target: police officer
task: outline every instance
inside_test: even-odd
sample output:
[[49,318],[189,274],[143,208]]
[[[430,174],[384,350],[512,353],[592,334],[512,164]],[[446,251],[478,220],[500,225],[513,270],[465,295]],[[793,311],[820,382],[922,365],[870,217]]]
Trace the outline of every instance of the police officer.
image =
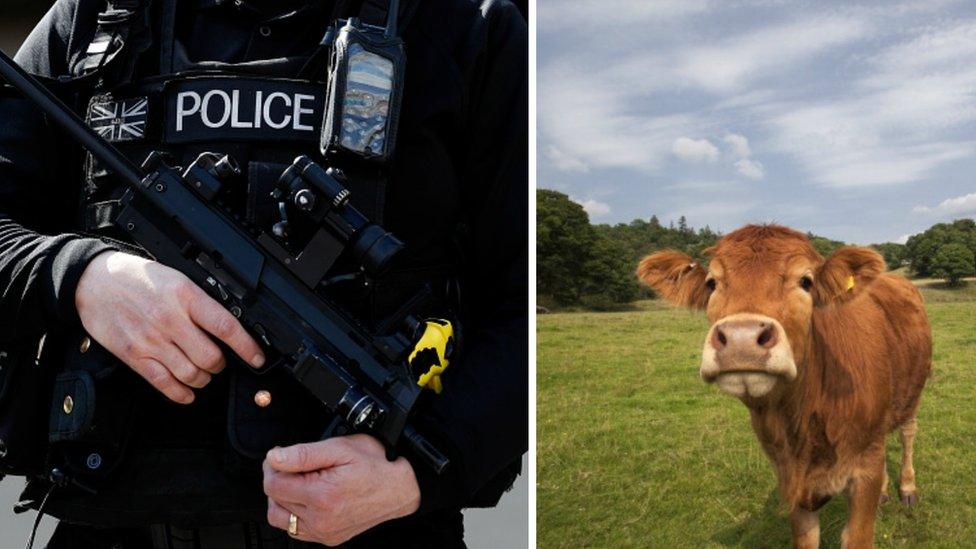
[[[234,317],[178,272],[141,255],[114,223],[122,188],[113,175],[69,142],[13,91],[5,90],[0,103],[0,471],[30,478],[17,510],[40,509],[61,519],[49,548],[87,547],[296,547],[308,542],[328,545],[434,547],[463,546],[462,507],[494,505],[516,476],[527,444],[527,30],[519,11],[506,0],[402,0],[397,13],[408,59],[394,156],[382,165],[346,156],[318,160],[343,168],[356,206],[407,242],[412,260],[381,280],[339,275],[332,296],[366,324],[376,323],[397,308],[420,284],[434,288],[434,308],[463,327],[462,349],[443,378],[444,391],[425,402],[414,423],[452,462],[440,476],[409,452],[390,462],[378,441],[362,433],[315,442],[329,420],[327,411],[284,372],[274,368]],[[51,84],[98,131],[137,162],[155,150],[184,166],[203,150],[234,155],[244,172],[228,206],[250,224],[274,223],[276,206],[266,198],[282,168],[298,154],[318,155],[329,63],[321,44],[324,32],[336,19],[354,17],[379,26],[387,20],[388,0],[110,0],[58,0],[21,48],[16,61]],[[241,362],[269,372],[256,375]]]

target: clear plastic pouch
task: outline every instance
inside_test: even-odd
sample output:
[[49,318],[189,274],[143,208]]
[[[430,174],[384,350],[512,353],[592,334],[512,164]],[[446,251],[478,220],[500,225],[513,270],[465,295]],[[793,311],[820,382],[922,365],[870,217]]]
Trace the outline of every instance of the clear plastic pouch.
[[322,155],[346,154],[377,162],[386,162],[393,155],[402,98],[405,54],[402,40],[395,33],[395,14],[386,29],[365,24],[355,18],[339,23],[334,35],[329,73],[329,91],[320,144]]

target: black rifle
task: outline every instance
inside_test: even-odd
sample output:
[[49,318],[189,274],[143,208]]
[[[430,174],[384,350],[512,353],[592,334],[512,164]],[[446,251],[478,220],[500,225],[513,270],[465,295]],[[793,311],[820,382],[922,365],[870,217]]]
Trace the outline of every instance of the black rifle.
[[[337,416],[322,438],[351,431],[370,433],[382,442],[391,458],[401,442],[425,460],[438,474],[449,465],[448,459],[407,423],[422,390],[406,361],[426,322],[411,312],[411,302],[373,333],[314,291],[343,250],[350,254],[367,274],[381,276],[404,245],[391,234],[369,221],[348,202],[349,196],[337,171],[324,169],[306,157],[299,157],[283,174],[273,194],[279,201],[281,220],[270,234],[260,229],[240,227],[215,201],[224,180],[240,172],[232,158],[205,152],[183,172],[164,163],[160,155],[152,153],[140,169],[94,131],[39,82],[0,51],[0,75],[127,185],[117,223],[143,248],[158,261],[183,273],[227,308],[262,345]],[[297,252],[287,239],[299,215],[311,234]]]

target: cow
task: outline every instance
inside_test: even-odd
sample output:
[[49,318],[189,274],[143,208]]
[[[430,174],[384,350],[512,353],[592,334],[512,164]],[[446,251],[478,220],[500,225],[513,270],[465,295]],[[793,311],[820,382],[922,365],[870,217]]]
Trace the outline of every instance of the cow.
[[820,530],[817,512],[832,496],[844,491],[849,502],[848,519],[841,538],[845,548],[873,547],[876,508],[888,499],[884,440],[887,433],[898,430],[903,448],[899,488],[901,503],[910,506],[917,502],[913,450],[920,396],[931,369],[931,333],[920,292],[906,279],[886,272],[885,260],[873,250],[862,247],[841,247],[824,260],[804,234],[779,225],[747,225],[721,238],[715,246],[706,250],[707,266],[682,253],[665,249],[640,260],[637,277],[662,297],[678,305],[706,311],[710,324],[703,347],[700,377],[747,405],[753,430],[776,472],[780,497],[788,505],[794,546],[813,549],[819,545]]

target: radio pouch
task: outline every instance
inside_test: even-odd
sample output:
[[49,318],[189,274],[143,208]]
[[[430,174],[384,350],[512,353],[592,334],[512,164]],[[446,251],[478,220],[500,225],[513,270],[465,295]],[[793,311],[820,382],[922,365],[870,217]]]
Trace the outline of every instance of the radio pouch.
[[393,155],[400,112],[406,59],[403,42],[397,34],[398,1],[392,0],[389,6],[386,29],[366,24],[356,17],[338,23],[325,37],[334,37],[329,72],[329,87],[320,143],[322,155],[346,154],[380,163],[388,161]]

